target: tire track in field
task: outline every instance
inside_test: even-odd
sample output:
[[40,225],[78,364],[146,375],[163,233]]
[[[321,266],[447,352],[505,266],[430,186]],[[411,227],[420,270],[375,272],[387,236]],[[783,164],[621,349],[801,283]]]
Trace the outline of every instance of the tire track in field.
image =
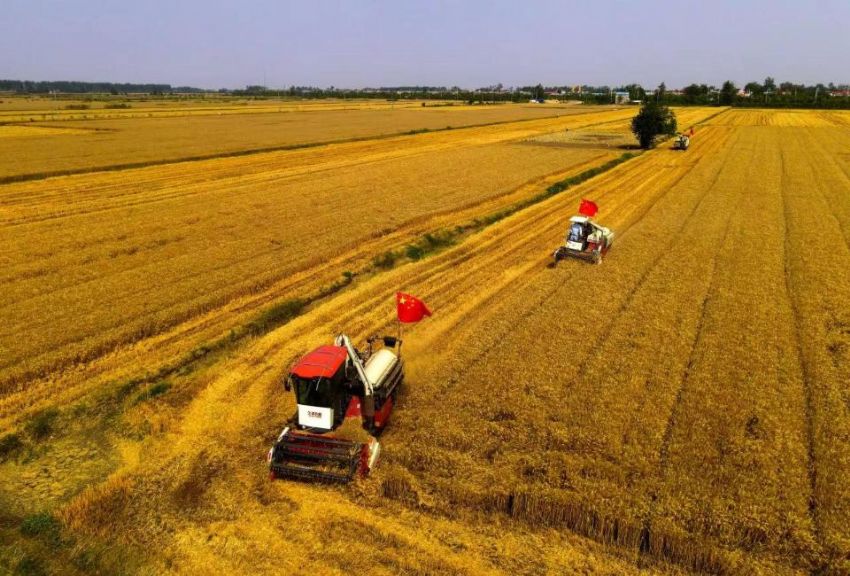
[[[658,481],[648,494],[650,503],[641,536],[639,549],[642,555],[649,553],[652,549],[652,526],[656,511],[660,488],[664,484],[669,467],[669,450],[674,428],[679,417],[684,394],[687,388],[689,376],[693,368],[703,335],[703,329],[707,306],[717,288],[716,273],[721,256],[730,234],[732,217],[740,202],[742,195],[738,195],[735,209],[731,210],[727,216],[722,239],[714,256],[711,267],[709,285],[700,304],[697,326],[686,366],[682,374],[664,430],[658,454]],[[723,172],[722,165],[707,188],[707,194],[713,190]]]
[[[792,271],[790,263],[791,244],[788,224],[790,216],[790,210],[786,197],[787,184],[788,180],[786,150],[780,146],[780,155],[781,167],[780,174],[782,211],[783,215],[783,251],[785,299],[793,314],[793,329],[797,360],[802,377],[804,402],[804,414],[806,430],[807,472],[810,493],[808,499],[808,512],[811,519],[816,544],[823,549],[825,544],[824,535],[817,498],[818,474],[815,435],[815,426],[816,410],[814,406],[811,369],[803,350],[799,307],[793,295],[792,284]],[[810,572],[814,576],[822,572],[820,568],[812,567]]]
[[[821,170],[814,170],[814,175],[818,183],[822,183],[820,187],[821,191],[821,195],[825,201],[828,201],[833,210],[829,215],[835,219],[842,234],[846,246],[850,249],[850,209],[846,209],[847,203],[850,203],[850,198],[845,194],[844,199],[839,196],[830,199],[825,197],[823,190],[831,187],[829,182],[823,183]],[[832,173],[840,176],[844,184],[843,189],[845,192],[850,191],[850,171],[845,166],[845,164],[840,162],[836,159],[835,154],[829,152],[826,148],[822,138],[810,137],[810,133],[807,133],[805,146],[809,149],[816,147],[819,153],[819,159],[824,159],[832,168]],[[836,200],[843,200],[845,204],[844,203],[842,211],[844,218],[839,218],[835,211]],[[798,143],[800,139],[795,130]]]
[[[813,566],[812,574],[832,573],[843,574],[850,569],[850,550],[847,537],[848,498],[840,486],[846,477],[848,465],[846,441],[850,435],[847,420],[850,415],[850,397],[846,392],[847,363],[841,363],[840,344],[833,350],[828,342],[833,330],[832,323],[840,322],[847,310],[846,285],[839,280],[847,275],[850,245],[839,245],[826,254],[827,263],[811,257],[813,253],[806,244],[795,246],[791,231],[810,230],[816,221],[824,230],[831,229],[834,236],[846,238],[842,220],[835,212],[835,198],[828,198],[828,191],[834,188],[820,176],[821,156],[832,157],[828,152],[815,157],[809,145],[810,137],[803,141],[795,130],[796,154],[791,154],[791,158],[806,158],[806,165],[784,163],[783,177],[791,183],[783,188],[785,239],[786,292],[793,314],[801,367],[804,375],[805,419],[811,432],[810,481],[812,487],[811,512],[815,519],[822,552],[820,563]],[[839,279],[837,286],[813,286],[812,278],[821,279],[825,274]],[[808,183],[814,181],[817,185],[807,187],[813,197],[803,199],[801,181]],[[811,289],[822,291],[818,296],[804,296]],[[838,172],[846,183],[847,176]],[[799,210],[801,201],[806,211]]]
[[[658,255],[643,272],[615,313],[608,318],[604,328],[597,337],[594,344],[579,364],[576,380],[580,379],[586,372],[588,363],[592,360],[594,351],[599,349],[601,345],[609,336],[611,330],[631,304],[641,287],[652,272],[667,255],[671,246],[676,242],[677,238],[687,226],[708,196],[720,175],[719,170],[709,187],[706,188],[706,192],[701,196],[676,233],[662,249],[658,251]],[[657,198],[643,210],[633,223],[625,227],[623,234],[624,236],[634,223],[640,220],[643,216],[651,211],[669,192],[672,188],[686,176],[689,172],[683,172],[668,184],[666,192]],[[705,150],[703,154],[691,168],[707,156]]]
[[[791,308],[781,300],[785,282],[782,229],[783,219],[779,176],[778,131],[744,128],[741,132],[741,147],[725,159],[727,177],[720,177],[720,192],[734,190],[741,196],[729,195],[728,205],[718,205],[717,209],[734,214],[723,249],[713,264],[712,290],[701,312],[701,330],[687,363],[686,374],[664,445],[664,471],[654,492],[648,545],[656,549],[693,548],[714,544],[758,557],[779,557],[786,566],[803,567],[814,554],[812,525],[807,507],[808,484],[805,421],[800,409],[804,402],[799,359],[794,357],[796,343],[790,322],[794,322]],[[739,318],[749,324],[726,335],[727,327],[735,326]]]
[[[659,188],[661,192],[642,202],[631,202],[635,197],[639,197],[643,186],[655,185],[655,179],[665,177],[663,170],[658,170],[657,164],[665,159],[653,156],[645,158],[642,166],[628,164],[590,181],[542,214],[535,214],[533,220],[551,222],[544,228],[536,227],[530,237],[538,237],[548,233],[552,235],[554,245],[561,237],[564,225],[561,221],[563,205],[570,201],[576,201],[583,196],[590,196],[600,203],[607,212],[616,213],[626,206],[636,203],[639,207],[630,213],[624,224],[617,225],[617,233],[626,237],[628,231],[669,194],[672,189],[704,155],[691,164],[689,158],[677,158],[677,164],[667,164],[666,166],[679,166],[689,168],[681,173],[676,173]],[[536,295],[529,303],[525,312],[517,318],[517,324],[534,314],[539,306],[564,287],[556,283],[551,289]],[[526,217],[518,220],[510,228],[513,245],[508,251],[512,254],[522,250],[526,240],[516,234],[529,229],[527,221],[533,218]],[[469,368],[477,366],[499,348],[499,342],[507,332],[503,332],[499,337],[491,338],[492,344],[466,364]],[[628,196],[619,196],[617,189],[611,188],[598,195],[589,195],[585,187],[598,188],[613,180],[630,192]],[[705,132],[711,136],[703,141],[703,145],[716,148],[725,135],[719,131]],[[660,260],[665,252],[661,250],[660,254],[643,273],[630,294],[634,292]],[[503,247],[504,241],[502,236],[493,239],[487,246]],[[546,252],[540,252],[536,259],[541,264],[552,257]],[[617,319],[613,317],[598,339],[604,340],[606,332]],[[697,204],[677,233],[684,229],[697,209]],[[494,294],[478,307],[486,310],[490,301],[499,294]],[[572,264],[582,266],[587,264],[567,261],[560,266]],[[672,235],[664,250],[675,241],[676,235]],[[533,278],[525,278],[524,285],[532,282]],[[498,265],[494,262],[481,264],[485,266]],[[627,302],[621,306],[621,311],[628,306]],[[583,361],[591,357],[589,351]],[[501,260],[503,256],[498,256],[493,260]],[[700,202],[707,196],[702,195]],[[604,202],[610,199],[612,204]],[[526,254],[526,258],[535,258]]]

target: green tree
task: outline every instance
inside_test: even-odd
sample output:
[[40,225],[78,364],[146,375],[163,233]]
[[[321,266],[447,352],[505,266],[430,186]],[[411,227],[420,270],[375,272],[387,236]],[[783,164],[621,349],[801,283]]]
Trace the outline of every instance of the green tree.
[[719,100],[719,105],[726,105],[731,106],[734,102],[737,95],[737,88],[733,82],[728,80],[724,82],[724,83],[720,91]]
[[666,94],[666,90],[667,90],[665,82],[663,82],[657,87],[656,92],[656,100],[661,101],[663,102],[665,98]]
[[660,135],[672,135],[676,133],[677,125],[675,115],[668,107],[653,100],[649,100],[643,103],[637,115],[633,118],[631,127],[640,144],[641,148],[647,149],[655,146],[656,138]]
[[705,101],[708,93],[708,87],[705,85],[698,85],[694,83],[688,86],[683,89],[684,98],[687,103],[693,104]]
[[543,86],[539,84],[533,88],[532,94],[532,98],[536,100],[545,100],[545,92]]
[[776,86],[774,78],[768,76],[764,79],[763,88],[765,92],[775,92],[777,87]]
[[625,87],[625,91],[628,91],[630,100],[638,100],[643,101],[646,97],[646,93],[640,84],[630,84]]

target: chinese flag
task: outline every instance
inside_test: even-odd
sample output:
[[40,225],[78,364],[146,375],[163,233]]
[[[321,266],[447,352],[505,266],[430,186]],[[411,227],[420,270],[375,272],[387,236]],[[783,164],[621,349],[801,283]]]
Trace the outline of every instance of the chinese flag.
[[598,206],[593,201],[582,199],[579,210],[579,213],[586,216],[591,217],[595,216],[598,211]]
[[693,136],[695,132],[693,127],[691,127],[689,131],[689,136]]
[[424,302],[413,296],[399,292],[396,294],[397,304],[397,312],[399,321],[403,323],[414,323],[419,321],[426,316],[431,316],[431,312],[427,307]]

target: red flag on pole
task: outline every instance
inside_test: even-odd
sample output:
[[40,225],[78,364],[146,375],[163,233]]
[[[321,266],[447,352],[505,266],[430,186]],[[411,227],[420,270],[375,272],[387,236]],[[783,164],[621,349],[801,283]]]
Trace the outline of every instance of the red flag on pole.
[[591,217],[595,216],[598,211],[598,206],[593,201],[582,199],[580,204],[579,213],[586,216]]
[[431,316],[431,312],[427,307],[424,302],[413,296],[399,292],[396,294],[397,304],[397,312],[399,321],[403,323],[414,323],[419,321],[426,316]]

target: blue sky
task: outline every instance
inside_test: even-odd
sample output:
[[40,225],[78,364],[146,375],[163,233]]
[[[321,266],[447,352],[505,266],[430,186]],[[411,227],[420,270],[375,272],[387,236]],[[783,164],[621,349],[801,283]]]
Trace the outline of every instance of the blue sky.
[[621,84],[637,82],[651,88],[664,80],[670,88],[697,82],[718,84],[729,78],[739,84],[771,75],[779,81],[850,83],[850,0],[803,2],[754,0],[700,2],[691,0],[591,1],[517,1],[297,0],[246,0],[242,1],[188,0],[122,2],[111,0],[3,0],[0,21],[0,79],[156,82],[214,88],[266,83],[270,87],[305,85],[349,87],[419,84],[476,87],[494,84]]

